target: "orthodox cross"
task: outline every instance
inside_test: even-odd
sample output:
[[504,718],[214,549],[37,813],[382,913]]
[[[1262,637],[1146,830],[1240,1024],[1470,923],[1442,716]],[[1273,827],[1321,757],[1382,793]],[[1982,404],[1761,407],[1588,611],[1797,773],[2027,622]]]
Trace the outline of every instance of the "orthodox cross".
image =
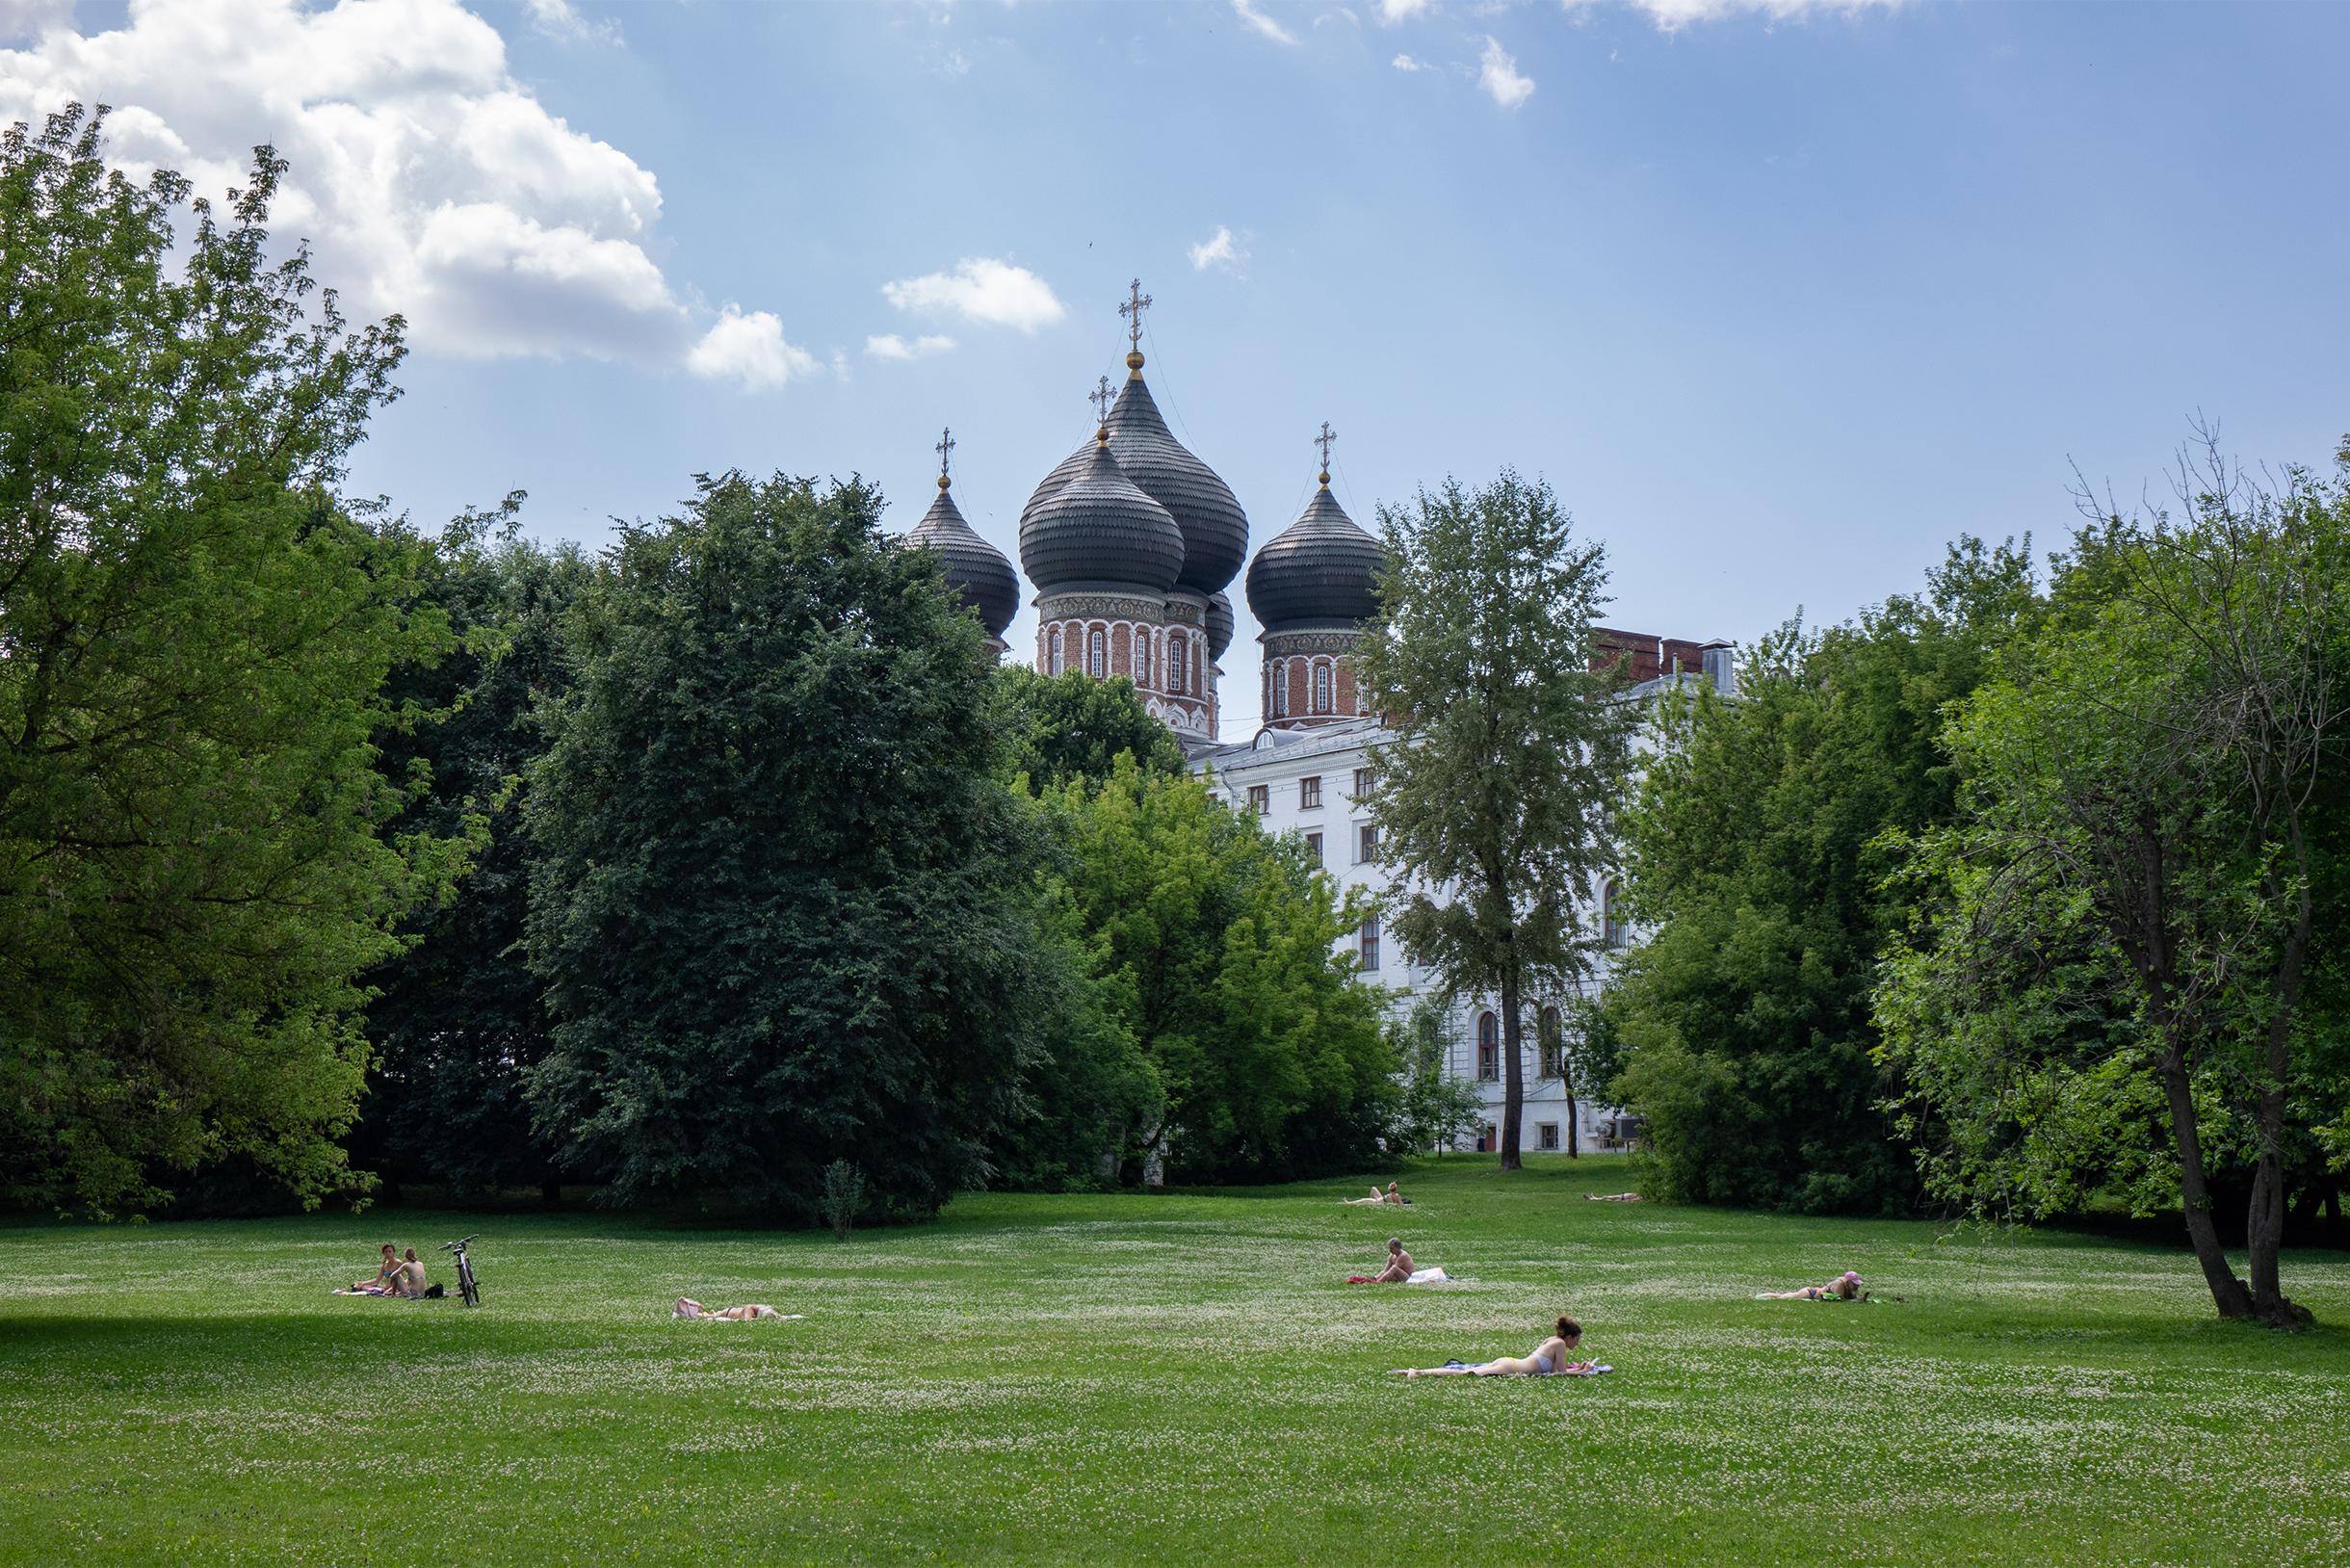
[[1320,434],[1313,442],[1320,449],[1321,464],[1325,483],[1327,476],[1329,451],[1336,439],[1336,432],[1332,431],[1327,421],[1323,421]]
[[1097,411],[1097,423],[1106,427],[1108,410],[1115,396],[1110,389],[1109,378],[1105,376],[1100,379],[1098,389],[1088,395],[1088,401],[1094,404]]
[[1140,295],[1138,277],[1130,284],[1130,301],[1119,305],[1119,313],[1130,320],[1130,351],[1138,352],[1139,337],[1141,333],[1143,313],[1153,302],[1150,297]]
[[949,456],[956,444],[952,440],[951,428],[942,429],[942,441],[933,448],[941,456],[941,481],[947,480]]

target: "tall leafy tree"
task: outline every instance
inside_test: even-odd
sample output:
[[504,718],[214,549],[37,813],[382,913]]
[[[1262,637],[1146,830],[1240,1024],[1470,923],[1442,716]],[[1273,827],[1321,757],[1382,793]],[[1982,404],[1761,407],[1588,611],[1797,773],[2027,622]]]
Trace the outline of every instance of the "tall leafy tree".
[[[2330,484],[2296,471],[2281,495],[2258,488],[2210,453],[2181,473],[2181,518],[2127,519],[2109,511],[2078,538],[2055,622],[2011,668],[1958,709],[1945,739],[1967,773],[1963,817],[1922,843],[1922,872],[1950,890],[1891,963],[1879,999],[1888,1059],[1911,1075],[1919,1099],[1912,1119],[1938,1189],[1967,1201],[2047,1213],[2089,1181],[2126,1177],[2139,1207],[2170,1184],[2220,1314],[2288,1325],[2308,1317],[2284,1294],[2279,1270],[2292,1139],[2287,1111],[2306,1091],[2313,960],[2339,925],[2342,885],[2328,820],[2340,810],[2350,624],[2342,584],[2350,528],[2350,465]],[[2252,1152],[2247,1280],[2235,1276],[2214,1223],[2206,1143],[2232,1112]],[[2165,1131],[2171,1158],[2155,1163],[2133,1130]]]
[[1878,1038],[1869,1005],[1876,955],[1906,920],[1912,897],[1884,883],[1899,859],[1879,835],[1950,821],[1956,775],[1937,743],[1943,706],[1967,695],[1996,667],[1997,651],[2039,612],[2026,547],[1987,547],[1971,537],[1953,547],[1922,595],[1894,595],[1851,624],[1811,634],[1791,622],[1743,660],[1736,700],[1722,701],[1708,688],[1668,692],[1659,702],[1641,784],[1624,823],[1630,906],[1651,934],[1625,955],[1606,1000],[1603,1026],[1625,1051],[1613,1097],[1645,1118],[1659,1192],[1679,1200],[1821,1212],[1899,1212],[1913,1200],[1916,1177],[1878,1104],[1895,1085],[1870,1058]]
[[448,887],[470,837],[460,824],[384,837],[406,788],[374,769],[374,742],[416,717],[383,693],[388,668],[431,662],[451,644],[443,614],[415,596],[430,546],[395,524],[373,524],[336,500],[343,464],[402,354],[399,318],[350,332],[330,292],[315,297],[302,249],[272,265],[264,224],[284,164],[266,146],[223,212],[198,199],[186,232],[172,225],[189,182],[165,171],[139,185],[101,162],[101,121],[75,108],[0,138],[0,1176],[12,1200],[119,1209],[167,1202],[177,1171],[238,1156],[309,1204],[349,1179],[338,1137],[351,1122],[366,1059],[358,975],[401,949],[398,922]]
[[477,822],[486,837],[454,900],[420,910],[403,928],[416,945],[366,978],[380,994],[368,1007],[368,1032],[378,1061],[351,1146],[354,1161],[391,1180],[437,1182],[460,1198],[520,1185],[538,1185],[554,1202],[561,1179],[548,1139],[535,1134],[526,1094],[528,1075],[549,1049],[552,1026],[524,949],[530,850],[523,825],[524,778],[545,743],[532,707],[561,694],[570,677],[560,636],[564,613],[592,578],[594,565],[572,545],[543,548],[518,536],[521,491],[488,512],[468,511],[451,523],[420,588],[465,641],[457,652],[434,664],[403,666],[390,678],[391,694],[443,716],[383,742],[379,768],[394,780],[425,770],[431,782],[388,831],[451,833]]
[[1386,716],[1390,736],[1371,752],[1379,863],[1391,869],[1397,937],[1417,961],[1442,975],[1447,995],[1497,995],[1503,1037],[1505,1102],[1501,1165],[1517,1170],[1524,1088],[1524,1006],[1527,996],[1579,993],[1596,975],[1603,935],[1585,916],[1614,857],[1607,816],[1624,784],[1637,716],[1611,666],[1594,666],[1592,628],[1607,586],[1604,545],[1579,541],[1548,485],[1505,470],[1495,483],[1470,492],[1452,480],[1409,510],[1381,508],[1386,564],[1380,578],[1381,613],[1366,626],[1353,659],[1373,712]]
[[1271,839],[1193,776],[1146,773],[1131,754],[1120,754],[1106,784],[1091,790],[1082,778],[1065,785],[1062,801],[1077,834],[1066,895],[1077,914],[1089,969],[1145,1058],[1164,1098],[1159,1122],[1132,1128],[1129,1148],[1148,1169],[1164,1163],[1188,1180],[1285,1179],[1373,1161],[1395,1102],[1394,1061],[1379,1033],[1380,993],[1353,979],[1353,957],[1335,950],[1362,918],[1293,837]]
[[535,854],[527,939],[556,1021],[552,1052],[533,1072],[532,1104],[570,1158],[608,1169],[611,1198],[712,1197],[788,1219],[818,1213],[825,1167],[842,1159],[861,1168],[869,1207],[917,1216],[987,1177],[986,1140],[1011,1113],[1049,1003],[1034,952],[1039,929],[1022,897],[1038,866],[1033,809],[1001,783],[982,630],[945,588],[936,556],[894,549],[878,530],[880,499],[869,486],[707,477],[682,516],[626,530],[568,621],[573,685],[544,707],[551,745],[531,775],[527,809]]
[[1024,666],[1001,666],[995,672],[997,711],[1009,746],[1007,768],[1028,777],[1031,795],[1058,791],[1073,778],[1107,781],[1118,754],[1131,753],[1144,773],[1168,777],[1185,772],[1188,763],[1172,730],[1145,708],[1131,680],[1122,676],[1099,681],[1074,669],[1058,676],[1045,676]]

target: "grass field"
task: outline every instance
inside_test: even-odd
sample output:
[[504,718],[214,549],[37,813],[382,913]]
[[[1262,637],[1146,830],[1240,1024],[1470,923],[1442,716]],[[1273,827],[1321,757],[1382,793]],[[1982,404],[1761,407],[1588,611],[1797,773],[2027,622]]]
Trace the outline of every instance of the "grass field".
[[[411,1563],[1003,1561],[1804,1563],[2344,1561],[2349,1549],[2350,1260],[2333,1251],[2287,1254],[2287,1289],[2330,1326],[2297,1336],[2217,1322],[2189,1254],[2071,1236],[1940,1244],[1927,1224],[1812,1220],[1582,1201],[1627,1184],[1620,1160],[1535,1157],[1518,1178],[1466,1156],[1404,1175],[1409,1211],[1340,1208],[1357,1184],[1115,1197],[970,1196],[929,1227],[830,1236],[679,1230],[616,1215],[467,1216],[395,1208],[361,1216],[110,1228],[20,1226],[0,1230],[0,1561]],[[387,1239],[427,1248],[473,1229],[485,1305],[333,1298]],[[1401,1381],[1384,1368],[1528,1350],[1562,1310],[1586,1323],[1585,1350],[1618,1370],[1594,1379]],[[1394,1230],[1419,1258],[1475,1279],[1440,1289],[1345,1287]],[[1753,1291],[1817,1280],[1849,1266],[1907,1301],[1868,1307],[1752,1301]],[[804,1321],[695,1326],[666,1316],[681,1292],[710,1302],[768,1300]]]

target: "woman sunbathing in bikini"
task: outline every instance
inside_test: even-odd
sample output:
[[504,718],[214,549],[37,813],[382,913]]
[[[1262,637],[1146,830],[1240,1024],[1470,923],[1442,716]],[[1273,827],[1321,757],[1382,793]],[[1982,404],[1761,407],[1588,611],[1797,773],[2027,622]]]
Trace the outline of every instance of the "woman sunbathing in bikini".
[[785,1316],[772,1306],[765,1304],[749,1304],[723,1309],[709,1309],[691,1298],[680,1296],[673,1309],[673,1316],[681,1320],[751,1320],[761,1319],[780,1319]]
[[1864,1295],[1861,1278],[1856,1271],[1847,1271],[1824,1286],[1808,1286],[1789,1292],[1758,1294],[1756,1299],[1854,1300]]
[[1401,1204],[1405,1201],[1398,1193],[1395,1183],[1391,1182],[1384,1192],[1373,1183],[1369,1196],[1341,1201],[1352,1205]]
[[1556,1320],[1554,1335],[1544,1340],[1528,1357],[1501,1357],[1479,1365],[1455,1364],[1430,1369],[1397,1369],[1394,1374],[1415,1377],[1423,1375],[1446,1376],[1551,1375],[1586,1365],[1569,1360],[1580,1345],[1580,1329],[1576,1320],[1563,1316]]
[[381,1262],[378,1274],[371,1280],[356,1281],[351,1289],[354,1292],[375,1294],[394,1294],[403,1275],[403,1266],[393,1245],[386,1243],[381,1249]]

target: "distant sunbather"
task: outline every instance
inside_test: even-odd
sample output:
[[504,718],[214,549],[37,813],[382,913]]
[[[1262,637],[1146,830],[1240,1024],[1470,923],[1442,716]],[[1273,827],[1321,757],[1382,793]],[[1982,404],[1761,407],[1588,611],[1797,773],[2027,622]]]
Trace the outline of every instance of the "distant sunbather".
[[394,1294],[411,1297],[422,1297],[427,1288],[425,1266],[419,1260],[413,1247],[406,1250],[394,1283]]
[[1389,1257],[1383,1270],[1367,1281],[1372,1283],[1404,1283],[1415,1270],[1414,1262],[1397,1238],[1390,1238],[1387,1243]]
[[673,1316],[681,1320],[750,1320],[762,1319],[781,1319],[785,1317],[778,1309],[767,1304],[749,1304],[723,1309],[709,1309],[691,1298],[680,1296],[673,1309]]
[[1397,1369],[1394,1373],[1413,1377],[1423,1375],[1442,1376],[1550,1375],[1585,1368],[1590,1364],[1574,1362],[1570,1358],[1580,1345],[1580,1329],[1576,1320],[1563,1316],[1556,1320],[1554,1335],[1544,1340],[1528,1357],[1503,1357],[1480,1364],[1452,1363],[1441,1368],[1420,1369]]
[[1854,1271],[1847,1271],[1824,1286],[1806,1286],[1793,1291],[1775,1293],[1759,1293],[1756,1299],[1791,1299],[1814,1300],[1839,1299],[1849,1301],[1865,1297],[1861,1277]]
[[1371,1188],[1369,1196],[1342,1201],[1351,1205],[1401,1204],[1407,1201],[1399,1195],[1395,1183],[1391,1182],[1384,1192],[1374,1184]]

